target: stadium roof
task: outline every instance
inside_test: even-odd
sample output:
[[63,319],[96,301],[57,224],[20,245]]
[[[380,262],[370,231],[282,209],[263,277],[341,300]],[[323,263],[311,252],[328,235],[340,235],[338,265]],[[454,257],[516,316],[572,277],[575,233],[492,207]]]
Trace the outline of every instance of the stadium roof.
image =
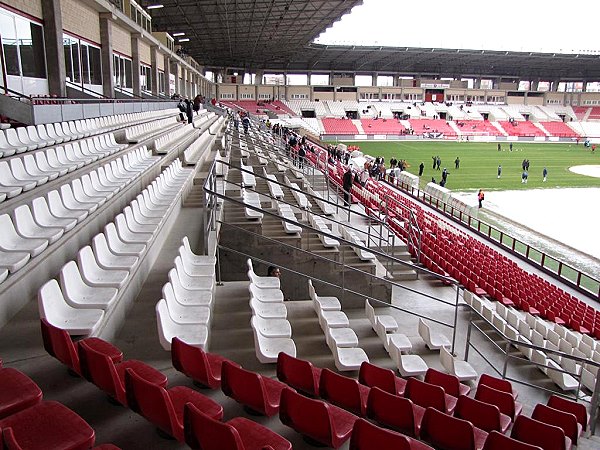
[[[298,72],[337,72],[418,74],[440,77],[501,77],[525,79],[589,81],[600,81],[600,55],[586,54],[571,54],[430,48],[333,45],[315,44],[313,40],[355,6],[361,4],[363,0],[232,0],[218,1],[196,0],[160,0],[164,7],[152,10],[153,29],[172,33],[184,32],[189,41],[182,45],[185,51],[199,63],[208,68],[233,68],[251,72],[259,70]],[[155,4],[157,0],[144,0],[144,6]]]

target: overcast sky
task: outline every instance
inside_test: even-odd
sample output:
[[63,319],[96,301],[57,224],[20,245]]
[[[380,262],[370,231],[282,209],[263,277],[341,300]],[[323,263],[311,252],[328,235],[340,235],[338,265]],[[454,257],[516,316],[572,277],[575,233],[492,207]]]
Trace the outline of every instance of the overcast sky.
[[441,0],[428,0],[424,2],[410,2],[402,0],[364,0],[364,4],[355,8],[319,37],[316,42],[326,44],[342,44],[429,47],[575,53],[586,51],[600,52],[600,30],[595,23],[600,15],[600,0],[572,0],[557,2],[545,0],[502,0],[498,1],[464,0],[453,1]]

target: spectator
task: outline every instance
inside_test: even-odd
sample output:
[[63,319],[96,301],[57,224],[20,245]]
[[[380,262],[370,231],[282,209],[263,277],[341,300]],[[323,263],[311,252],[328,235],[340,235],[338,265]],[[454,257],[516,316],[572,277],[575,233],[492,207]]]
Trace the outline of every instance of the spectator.
[[271,277],[275,277],[280,278],[281,273],[279,268],[275,266],[269,266],[267,272],[267,276]]
[[543,170],[543,182],[546,182],[547,180],[548,171],[546,167],[544,167]]
[[503,166],[499,165],[497,171],[497,177],[498,179],[501,178],[502,172],[502,167]]
[[479,208],[482,208],[482,203],[485,198],[485,195],[482,189],[480,189],[477,198],[478,196],[478,200]]

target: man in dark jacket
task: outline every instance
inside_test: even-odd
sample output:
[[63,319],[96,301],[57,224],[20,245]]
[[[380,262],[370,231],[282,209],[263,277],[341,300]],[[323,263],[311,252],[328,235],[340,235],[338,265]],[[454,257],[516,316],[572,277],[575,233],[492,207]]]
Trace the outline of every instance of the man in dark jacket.
[[352,171],[349,166],[344,174],[342,179],[343,183],[344,197],[344,202],[345,206],[350,206],[351,191],[353,183],[353,176]]

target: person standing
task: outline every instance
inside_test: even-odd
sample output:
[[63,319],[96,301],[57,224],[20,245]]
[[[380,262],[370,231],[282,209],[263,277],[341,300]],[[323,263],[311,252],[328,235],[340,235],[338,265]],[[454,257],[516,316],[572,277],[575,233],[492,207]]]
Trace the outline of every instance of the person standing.
[[432,156],[433,163],[432,164],[432,169],[435,169],[436,168],[437,158],[436,156]]
[[441,169],[440,170],[441,163],[441,159],[438,155],[436,158],[436,168],[439,172]]
[[546,182],[547,180],[548,171],[546,167],[544,167],[543,170],[543,182]]
[[298,154],[298,166],[301,170],[303,168],[305,160],[306,153],[304,144],[299,147]]
[[248,134],[248,132],[250,125],[250,120],[247,114],[242,118],[242,124],[244,131],[245,134]]
[[499,142],[497,145],[497,149],[500,153],[501,149],[501,145]]
[[500,179],[501,177],[502,171],[502,167],[503,166],[499,165],[497,171],[497,178]]
[[485,195],[482,189],[480,189],[478,193],[478,200],[479,208],[482,208],[482,203],[485,198]]
[[345,206],[350,206],[351,192],[352,187],[353,183],[353,175],[352,171],[349,166],[344,174],[342,179],[343,183],[344,197],[344,202]]
[[513,150],[513,144],[512,141],[509,145],[509,149],[511,153]]
[[192,102],[188,99],[186,99],[185,102],[185,107],[188,124],[192,124],[193,120],[193,106]]
[[441,175],[443,183],[445,183],[442,185],[445,185],[447,181],[448,172],[447,169],[448,168],[444,168]]
[[424,164],[422,161],[419,166],[419,176],[422,176],[423,174],[424,168]]
[[457,157],[455,160],[455,169],[459,169],[460,165],[460,160],[458,156]]

